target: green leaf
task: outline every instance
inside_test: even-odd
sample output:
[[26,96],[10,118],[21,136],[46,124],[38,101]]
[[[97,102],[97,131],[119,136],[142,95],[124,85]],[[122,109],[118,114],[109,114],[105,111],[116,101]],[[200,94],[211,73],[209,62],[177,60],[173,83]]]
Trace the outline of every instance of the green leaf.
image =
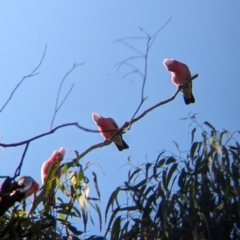
[[210,139],[210,143],[209,141],[210,146],[211,146],[215,143],[216,137],[214,134]]
[[84,176],[84,172],[81,170],[80,170],[77,175],[77,181],[80,182],[83,180]]
[[102,229],[102,220],[101,211],[97,203],[95,203],[95,208],[98,214],[100,226],[100,232]]
[[63,200],[59,197],[57,197],[57,200],[62,203],[64,203]]
[[77,228],[69,224],[68,223],[67,228],[68,230],[72,232],[72,233],[76,235],[80,235],[84,233],[85,232],[79,231],[78,232]]
[[59,214],[60,214],[64,215],[62,214],[74,217],[78,217],[77,216],[75,212],[70,212],[67,210],[65,210],[61,209],[63,210],[59,210],[55,211]]
[[224,130],[226,131],[221,132],[219,139],[219,144],[222,145],[222,140],[225,133],[227,136],[228,132],[229,131]]
[[135,170],[130,176],[128,180],[128,184],[134,176],[135,174],[140,173],[138,172],[142,170],[139,168]]
[[166,159],[162,159],[157,163],[156,167],[159,168],[165,163]]
[[158,162],[161,156],[161,155],[165,153],[165,150],[161,151],[163,152],[160,152],[157,158],[156,162]]
[[77,215],[75,216],[79,216],[77,217],[81,218],[81,214],[77,207],[73,206],[72,205],[72,209],[76,212]]
[[148,193],[154,190],[154,186],[152,186],[148,187],[148,188],[144,193],[145,197],[147,197]]
[[145,175],[147,179],[148,177],[148,171],[152,164],[151,163],[147,163],[145,166],[146,168],[145,173],[146,171],[146,175]]
[[178,180],[178,184],[181,189],[182,190],[186,181],[186,173],[184,168],[183,168],[180,175]]
[[176,159],[173,157],[169,157],[166,162],[166,165],[176,162]]
[[105,223],[107,219],[107,214],[110,206],[113,205],[114,201],[116,198],[120,190],[120,187],[116,188],[115,192],[114,190],[110,197],[106,207],[105,214]]
[[118,207],[112,211],[112,214],[109,221],[106,232],[105,233],[104,237],[106,237],[108,233],[113,220],[118,212],[120,208]]
[[56,177],[56,183],[59,189],[61,189],[61,184],[60,179]]
[[198,157],[195,164],[195,172],[200,168],[200,164],[202,160],[202,157]]
[[173,185],[178,175],[176,175],[173,180],[171,186],[170,191],[172,191]]
[[119,238],[119,234],[121,227],[121,216],[118,216],[115,220],[113,224],[112,230],[111,233],[111,240],[118,240]]
[[65,216],[63,214],[59,213],[58,215],[61,220],[64,221],[65,221]]
[[216,132],[215,127],[214,129],[213,125],[206,121],[202,123],[206,125],[213,130],[215,132]]
[[63,171],[65,177],[65,181],[67,179],[68,165],[66,164],[64,164]]
[[191,147],[190,152],[190,156],[193,161],[194,159],[194,157],[195,151],[199,143],[198,142],[194,142]]
[[93,180],[95,189],[97,193],[99,200],[100,198],[100,193],[97,180],[97,175],[93,172],[92,171]]
[[191,131],[191,143],[193,143],[195,131],[196,131],[196,127],[192,129],[194,130]]
[[195,170],[194,174],[196,175],[204,173],[206,174],[208,170],[208,165],[204,164],[206,165],[204,165],[198,169],[196,170]]
[[226,147],[222,145],[223,153],[224,153],[224,157],[222,158],[223,160],[224,165],[228,168],[227,169],[229,168],[230,164],[229,154],[227,148]]
[[171,179],[173,173],[174,173],[178,166],[178,163],[174,163],[176,164],[173,164],[168,173],[166,179],[165,188],[167,189],[169,183]]
[[179,152],[180,150],[178,143],[176,141],[172,140],[174,144],[178,150]]
[[148,179],[145,179],[143,180],[137,184],[132,187],[136,189],[137,189],[141,186],[145,185],[147,183]]
[[127,232],[128,226],[130,222],[131,221],[126,221],[126,223],[124,225],[121,229],[121,230],[120,236],[124,236],[122,235]]
[[61,191],[63,194],[65,190],[65,186],[61,184],[60,180],[57,176],[55,180],[56,180],[56,183],[58,187]]
[[74,151],[76,155],[77,158],[79,155],[78,151],[76,150],[74,150]]
[[156,181],[157,178],[157,171],[156,164],[153,168],[153,176]]
[[59,168],[60,164],[59,162],[54,162],[51,166],[46,179],[45,186],[45,195],[48,196],[49,196],[49,194],[52,189],[53,186],[55,188],[54,183],[56,181],[54,181],[56,177],[55,178],[56,174],[56,170]]
[[166,183],[166,170],[163,170],[162,175],[162,182],[164,187],[167,186]]

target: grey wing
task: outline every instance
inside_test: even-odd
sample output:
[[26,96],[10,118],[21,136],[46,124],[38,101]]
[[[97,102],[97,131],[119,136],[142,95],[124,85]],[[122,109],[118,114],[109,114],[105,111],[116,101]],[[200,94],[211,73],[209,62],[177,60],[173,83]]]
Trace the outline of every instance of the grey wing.
[[119,128],[117,124],[114,119],[110,118],[109,118],[112,122],[115,127],[118,128]]

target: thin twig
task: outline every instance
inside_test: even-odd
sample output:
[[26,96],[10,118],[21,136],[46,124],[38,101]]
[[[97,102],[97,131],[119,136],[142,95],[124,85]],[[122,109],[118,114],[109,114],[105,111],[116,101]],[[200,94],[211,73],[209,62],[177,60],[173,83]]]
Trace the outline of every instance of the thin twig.
[[[132,64],[128,62],[123,63],[128,66],[133,69],[134,69],[135,72],[139,74],[142,79],[143,79],[144,76],[142,72]],[[125,78],[127,74],[128,76],[129,74],[130,73],[134,73],[132,71],[128,73],[123,76],[122,78]]]
[[[130,121],[131,122],[137,114],[140,109],[147,98],[147,97],[144,96],[144,92],[147,79],[148,69],[148,61],[149,51],[155,40],[157,35],[170,21],[172,17],[170,17],[166,23],[151,36],[149,33],[142,28],[139,29],[146,35],[146,37],[140,38],[123,38],[116,40],[116,42],[120,42],[124,44],[131,49],[139,54],[139,56],[135,56],[129,57],[125,59],[119,63],[115,64],[118,66],[117,70],[118,70],[123,66],[121,65],[126,65],[132,68],[134,70],[130,72],[126,74],[125,74],[123,78],[130,75],[130,74],[137,73],[141,76],[142,80],[141,97],[140,103],[139,104]],[[128,40],[134,40],[136,39],[147,40],[146,45],[146,50],[144,54],[139,50],[127,42],[125,41]],[[128,62],[132,60],[138,59],[139,57],[139,59],[144,58],[144,73],[141,72],[138,68]]]
[[148,38],[145,37],[123,37],[121,38],[116,40],[112,43],[120,42],[126,40],[143,40],[144,38],[144,40]]
[[148,63],[148,59],[149,51],[157,35],[170,21],[172,17],[170,17],[168,21],[158,30],[151,36],[142,28],[140,30],[145,33],[148,38],[146,48],[144,64],[144,71],[142,87],[141,94],[141,99],[140,103],[132,117],[130,123],[130,125],[132,121],[137,114],[144,102],[147,98],[148,97],[144,97],[145,84],[146,84],[147,77]]
[[172,17],[172,15],[163,26],[158,30],[157,31],[152,37],[155,37],[162,29],[166,27],[169,22],[171,21]]
[[143,53],[136,48],[132,46],[132,45],[128,43],[123,40],[118,40],[115,42],[120,42],[124,44],[132,50],[136,52],[140,55],[145,55]]
[[78,157],[67,163],[61,164],[61,168],[66,164],[67,164],[68,168],[73,167],[71,166],[76,166],[81,158],[82,158],[87,154],[93,150],[99,148],[109,145],[112,143],[112,140],[106,140],[106,141],[93,145],[86,149],[85,151],[78,155]]
[[37,75],[40,73],[35,73],[41,65],[43,60],[44,59],[47,47],[47,43],[45,46],[45,48],[43,54],[40,61],[36,67],[35,67],[31,73],[23,77],[20,81],[15,87],[11,93],[9,97],[6,102],[5,102],[3,106],[0,110],[1,113],[3,110],[7,105],[13,96],[16,91],[26,78],[29,78]]
[[156,104],[146,110],[137,117],[131,120],[131,123],[133,123],[139,120],[143,117],[148,113],[154,109],[171,101],[174,100],[177,95],[181,89],[182,86],[187,83],[194,80],[194,79],[198,77],[198,74],[196,74],[193,76],[188,80],[184,83],[180,85],[179,86],[173,95],[173,96],[168,99],[167,99]]
[[130,75],[135,73],[139,73],[140,77],[141,75],[141,74],[137,69],[132,71],[131,71],[126,74],[122,76],[122,80],[123,79]]
[[65,101],[72,90],[74,86],[74,82],[71,87],[64,98],[61,104],[58,106],[57,111],[59,110]]
[[21,160],[16,170],[14,175],[14,179],[20,175],[21,169],[23,162],[25,156],[28,148],[29,146],[29,142],[27,142],[23,153],[22,156]]
[[59,98],[62,87],[63,84],[69,74],[76,68],[84,64],[85,63],[82,63],[78,64],[73,64],[72,68],[65,74],[60,83],[57,95],[55,106],[53,117],[51,122],[50,129],[52,129],[55,118],[57,113],[60,109],[66,100],[73,88],[74,84],[72,84],[72,85],[68,92],[65,96],[60,104],[59,103]]
[[72,122],[74,123],[68,123],[60,125],[45,133],[38,135],[27,140],[22,141],[20,142],[7,144],[3,143],[0,143],[0,146],[5,147],[14,147],[26,144],[31,142],[35,140],[43,137],[54,133],[57,130],[61,128],[63,128],[69,126],[74,126],[80,129],[88,132],[99,133],[99,131],[98,130],[94,130],[83,127],[76,122]]
[[136,115],[140,109],[144,102],[147,98],[148,97],[144,97],[144,91],[147,77],[148,61],[148,57],[149,49],[150,49],[149,45],[151,38],[152,37],[149,37],[147,43],[145,55],[144,60],[144,69],[143,80],[141,92],[141,100],[139,105],[138,106],[131,119],[132,120]]
[[131,60],[136,59],[143,58],[146,56],[144,55],[140,56],[133,56],[125,59],[121,62],[116,64],[115,66],[118,66],[117,70],[119,70],[120,69],[122,65]]

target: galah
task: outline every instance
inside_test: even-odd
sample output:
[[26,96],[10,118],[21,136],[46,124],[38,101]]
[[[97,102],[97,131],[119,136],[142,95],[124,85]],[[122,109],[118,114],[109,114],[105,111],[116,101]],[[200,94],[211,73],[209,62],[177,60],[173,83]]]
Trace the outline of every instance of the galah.
[[17,181],[19,182],[12,182],[11,178],[7,177],[1,187],[0,194],[0,216],[2,216],[9,208],[13,206],[16,201],[20,202],[25,198],[29,197],[30,195],[34,194],[39,190],[39,186],[37,182],[32,179],[33,178],[26,176],[28,177],[22,177]]
[[62,161],[64,157],[65,151],[66,150],[62,147],[57,150],[56,150],[52,153],[51,157],[44,162],[42,166],[41,173],[42,184],[44,184],[48,175],[50,169],[53,163]]
[[[101,135],[107,140],[110,140],[113,136],[118,130],[119,129],[117,123],[111,118],[105,118],[96,113],[92,113],[92,117],[94,121],[98,127],[99,130]],[[113,140],[119,151],[121,151],[125,149],[128,149],[129,147],[126,143],[122,138],[122,135],[118,135]]]
[[23,187],[21,189],[20,187],[17,191],[21,192],[19,193],[24,193],[24,196],[25,198],[30,196],[31,195],[35,193],[39,190],[39,184],[35,181],[34,180],[34,179],[28,176],[21,177],[18,181],[18,185]]
[[[163,64],[167,69],[167,70],[171,72],[171,79],[172,81],[177,87],[182,84],[186,81],[191,78],[191,74],[189,69],[187,65],[180,62],[176,60],[172,59],[164,59]],[[187,104],[194,103],[195,101],[194,97],[192,93],[192,82],[190,81],[182,86],[181,90],[183,93],[183,97],[186,105]]]

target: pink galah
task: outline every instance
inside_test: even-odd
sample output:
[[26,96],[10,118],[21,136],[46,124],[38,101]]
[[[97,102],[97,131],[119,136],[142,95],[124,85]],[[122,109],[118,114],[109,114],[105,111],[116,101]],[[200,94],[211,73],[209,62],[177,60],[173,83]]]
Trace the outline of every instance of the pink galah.
[[19,179],[18,182],[13,182],[11,178],[9,177],[6,178],[1,187],[0,194],[0,216],[2,216],[9,208],[13,206],[16,201],[20,202],[25,198],[29,197],[30,195],[34,194],[39,190],[39,186],[37,182],[32,178],[28,176],[24,176]]
[[[111,118],[105,118],[96,113],[92,113],[92,117],[94,121],[98,127],[99,130],[101,135],[107,140],[110,140],[117,131],[119,129],[117,123]],[[129,147],[126,143],[122,138],[122,135],[120,135],[115,137],[114,142],[117,147],[119,151],[121,151],[125,149],[128,149]]]
[[[172,59],[164,59],[163,64],[167,69],[167,70],[171,72],[171,79],[172,81],[177,87],[182,84],[186,81],[191,78],[191,74],[189,69],[187,65],[180,62],[176,60]],[[191,81],[183,85],[181,90],[183,93],[183,95],[185,103],[186,104],[194,103],[195,101],[194,97],[192,93],[192,83]]]
[[18,190],[20,193],[24,193],[24,196],[25,198],[30,196],[31,195],[35,193],[39,190],[39,184],[35,181],[34,180],[34,179],[28,176],[21,177],[18,181],[18,185],[20,186],[24,186],[23,187],[18,189]]
[[49,159],[44,162],[42,166],[41,173],[42,184],[44,184],[46,180],[48,173],[53,163],[62,161],[64,157],[65,151],[66,150],[63,147],[59,148],[60,149],[54,151]]

